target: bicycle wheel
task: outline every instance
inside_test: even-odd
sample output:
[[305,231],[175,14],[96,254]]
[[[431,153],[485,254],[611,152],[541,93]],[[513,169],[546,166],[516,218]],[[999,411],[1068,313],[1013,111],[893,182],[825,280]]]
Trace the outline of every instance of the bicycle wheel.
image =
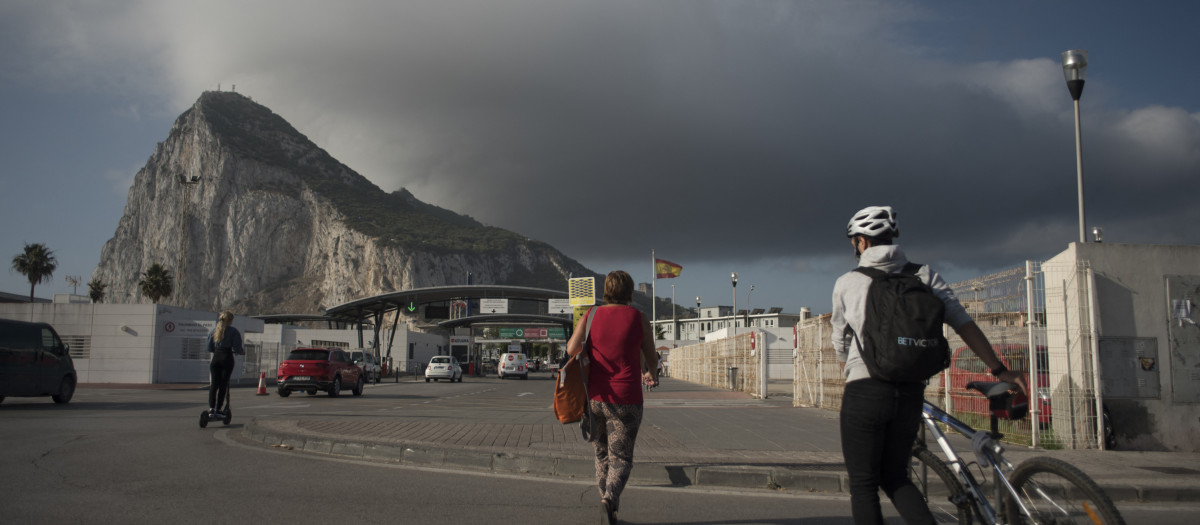
[[1044,524],[1085,523],[1113,525],[1126,523],[1110,499],[1092,479],[1075,467],[1063,461],[1048,457],[1033,457],[1021,463],[1011,475],[1010,480],[1021,502],[1033,516],[1025,516],[1011,495],[1005,495],[1008,524]]
[[[948,465],[942,461],[929,449],[919,446],[914,448],[910,469],[910,478],[925,498],[925,500],[938,523],[958,523],[962,525],[970,525],[973,519],[972,504],[964,488]],[[936,479],[929,477],[930,472],[936,475]]]

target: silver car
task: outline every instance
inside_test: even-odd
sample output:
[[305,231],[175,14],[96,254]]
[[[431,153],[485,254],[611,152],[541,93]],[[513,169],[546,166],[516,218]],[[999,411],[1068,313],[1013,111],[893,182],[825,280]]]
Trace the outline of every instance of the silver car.
[[351,357],[354,364],[359,365],[363,370],[366,383],[369,382],[379,383],[381,379],[381,375],[382,369],[375,356],[371,351],[352,351]]
[[456,381],[461,382],[463,373],[462,369],[456,358],[452,356],[434,356],[429,363],[425,371],[425,379],[427,383],[431,380],[448,379],[452,382]]

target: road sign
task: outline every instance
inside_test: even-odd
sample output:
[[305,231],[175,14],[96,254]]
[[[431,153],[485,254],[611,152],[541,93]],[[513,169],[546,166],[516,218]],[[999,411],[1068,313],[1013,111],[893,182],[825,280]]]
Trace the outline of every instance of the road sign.
[[595,304],[595,282],[593,277],[586,277],[584,278],[573,278],[568,281],[569,298],[571,306],[590,306]]
[[508,299],[481,298],[479,301],[480,303],[480,314],[508,314]]
[[563,314],[568,314],[572,313],[571,299],[548,299],[548,312],[550,315]]

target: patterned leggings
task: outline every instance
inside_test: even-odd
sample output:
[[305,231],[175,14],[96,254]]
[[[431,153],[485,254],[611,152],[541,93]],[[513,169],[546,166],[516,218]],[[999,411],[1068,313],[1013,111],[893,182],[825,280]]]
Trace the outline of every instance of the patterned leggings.
[[631,473],[635,443],[643,415],[643,406],[614,404],[590,400],[589,408],[596,423],[596,437],[594,441],[596,452],[595,468],[601,499],[611,500],[615,511],[619,506],[620,495]]

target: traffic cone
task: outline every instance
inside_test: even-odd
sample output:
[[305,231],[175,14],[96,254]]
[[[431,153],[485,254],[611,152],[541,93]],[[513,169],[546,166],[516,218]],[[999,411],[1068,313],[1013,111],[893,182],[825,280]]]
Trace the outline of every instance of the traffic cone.
[[266,389],[265,380],[265,372],[260,372],[260,379],[256,395],[269,395]]

